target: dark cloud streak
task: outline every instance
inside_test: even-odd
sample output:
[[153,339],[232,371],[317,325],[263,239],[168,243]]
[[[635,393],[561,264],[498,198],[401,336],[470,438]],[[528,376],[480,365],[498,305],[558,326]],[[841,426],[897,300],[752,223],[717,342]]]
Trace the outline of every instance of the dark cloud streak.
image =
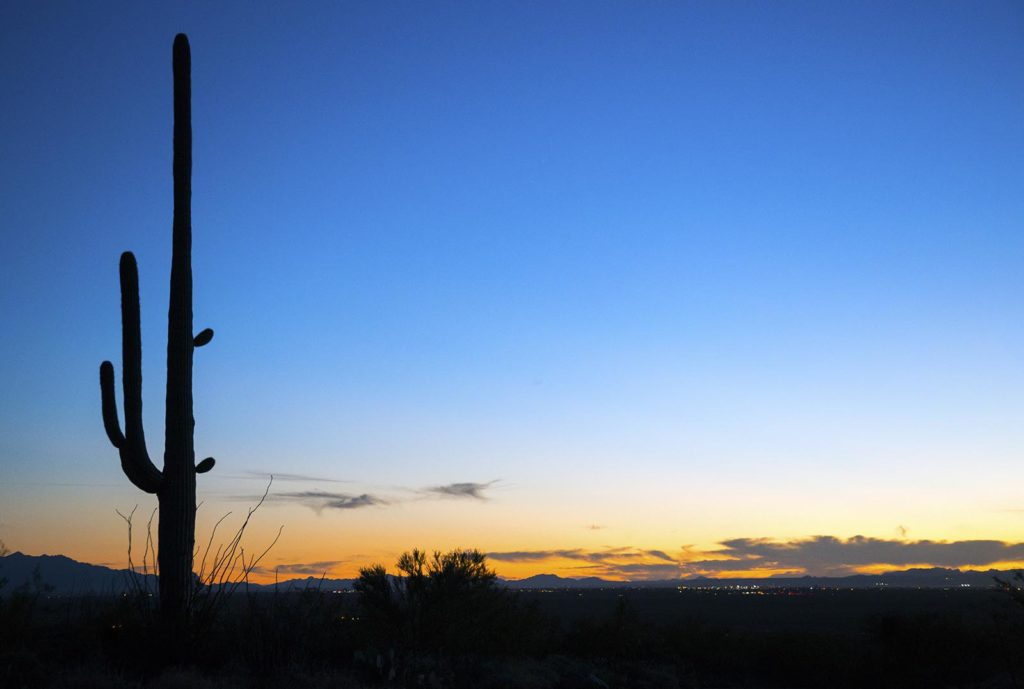
[[[453,483],[425,488],[412,491],[417,497],[384,497],[380,495],[369,493],[358,494],[314,489],[271,493],[267,499],[272,502],[283,503],[298,503],[309,507],[319,514],[326,510],[348,510],[368,507],[392,505],[412,500],[433,499],[465,499],[483,501],[490,499],[484,492],[500,481],[494,480],[486,483],[468,482]],[[273,474],[274,480],[349,483],[348,481],[320,478],[296,474]],[[270,478],[270,474],[263,474],[256,472],[247,472],[246,478]],[[236,495],[229,498],[234,500],[251,501],[254,497],[245,495]]]
[[418,491],[422,494],[429,495],[436,497],[465,498],[480,500],[483,501],[489,499],[483,492],[500,481],[497,479],[484,483],[469,482],[455,483],[425,488]]
[[275,481],[296,482],[309,482],[314,483],[318,482],[333,483],[350,483],[353,481],[300,474],[286,473],[277,473],[250,471],[246,471],[239,475],[235,475],[233,478],[270,480],[272,476]]
[[818,575],[840,575],[853,573],[859,568],[869,566],[891,566],[895,568],[912,566],[977,567],[1024,560],[1024,543],[1011,543],[994,540],[949,541],[881,539],[857,535],[847,539],[821,535],[807,538],[782,541],[764,538],[738,538],[721,542],[722,549],[703,553],[704,559],[686,562],[686,569],[693,573],[711,574],[716,572],[761,569],[789,570]]
[[609,578],[630,579],[677,578],[681,577],[681,565],[676,559],[663,551],[625,547],[615,547],[597,551],[588,551],[581,548],[522,551],[490,552],[487,557],[497,561],[510,562],[537,562],[550,559],[565,559],[583,562],[576,569],[586,570],[588,574]]
[[794,575],[839,576],[853,574],[866,568],[904,569],[914,567],[981,568],[1024,561],[1024,544],[992,540],[937,541],[927,540],[884,539],[859,536],[844,539],[832,536],[822,535],[800,539],[739,538],[722,541],[718,549],[701,552],[684,546],[678,558],[662,550],[618,547],[590,551],[581,548],[492,552],[487,557],[499,562],[531,563],[559,559],[580,562],[573,568],[604,577],[635,578],[677,578],[697,576],[718,576],[726,572],[765,571]]
[[276,572],[283,575],[308,575],[315,576],[322,575],[343,562],[341,559],[334,561],[324,561],[309,563],[297,563],[281,564],[272,568],[268,567],[259,569],[262,573],[272,573]]
[[390,503],[383,498],[366,493],[356,495],[336,492],[310,490],[306,491],[285,492],[273,494],[267,499],[278,502],[289,502],[301,504],[311,508],[319,514],[325,509],[336,510],[346,510],[385,505]]

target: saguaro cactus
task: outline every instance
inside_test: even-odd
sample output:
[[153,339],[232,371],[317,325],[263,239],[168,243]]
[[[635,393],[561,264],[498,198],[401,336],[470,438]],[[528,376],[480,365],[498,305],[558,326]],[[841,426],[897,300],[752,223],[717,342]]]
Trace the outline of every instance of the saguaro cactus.
[[209,471],[215,463],[210,457],[195,465],[192,381],[194,348],[208,344],[214,333],[209,328],[193,336],[191,248],[191,109],[190,50],[187,36],[178,34],[173,45],[174,111],[173,158],[173,242],[168,327],[164,470],[157,469],[147,452],[142,421],[140,308],[136,259],[131,252],[123,253],[120,260],[123,378],[125,429],[121,432],[115,400],[113,365],[107,360],[99,366],[103,419],[106,434],[119,453],[123,472],[136,487],[159,498],[159,598],[162,617],[172,622],[183,622],[187,617],[193,584],[193,560],[196,506],[196,474]]

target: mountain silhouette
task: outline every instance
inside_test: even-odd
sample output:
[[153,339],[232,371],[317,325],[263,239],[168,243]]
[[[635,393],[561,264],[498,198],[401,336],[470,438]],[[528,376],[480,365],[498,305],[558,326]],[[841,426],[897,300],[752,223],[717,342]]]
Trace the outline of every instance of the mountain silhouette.
[[[572,578],[551,574],[540,574],[521,579],[498,579],[499,583],[512,589],[672,588],[683,587],[694,589],[732,587],[795,588],[825,587],[830,588],[986,588],[995,586],[994,576],[1006,577],[1007,571],[991,569],[985,571],[942,568],[915,568],[876,575],[862,574],[838,577],[713,578],[703,577],[686,579],[617,581],[593,577]],[[134,579],[151,591],[156,589],[155,578],[126,570],[79,562],[62,555],[32,555],[16,552],[0,559],[0,579],[8,580],[1,592],[8,593],[21,587],[32,587],[34,580],[43,583],[52,595],[79,595],[83,594],[116,595],[135,589]],[[308,576],[264,584],[249,583],[247,589],[253,592],[283,592],[310,589],[325,591],[353,591],[353,580]]]
[[[138,582],[150,591],[156,591],[156,577],[151,574],[145,576],[125,569],[114,569],[100,565],[79,562],[62,555],[46,555],[34,556],[16,552],[0,559],[0,579],[8,580],[2,591],[6,593],[22,587],[33,587],[36,579],[53,595],[117,595],[134,590]],[[277,582],[276,587],[279,591],[301,590],[307,588],[319,588],[326,591],[343,590],[352,590],[352,580],[308,577]],[[274,591],[275,584],[250,584],[248,589],[259,591]]]
[[121,570],[79,562],[62,555],[47,555],[33,556],[15,552],[0,559],[0,579],[7,579],[3,593],[25,587],[34,587],[34,580],[46,586],[50,593],[64,595],[88,594],[115,595],[134,589],[135,583],[148,584],[150,590],[155,590],[155,577],[151,575],[145,576],[125,569]]
[[[611,588],[636,586],[632,582],[604,580],[598,577],[568,578],[552,574],[538,574],[523,579],[502,581],[510,588],[519,589],[553,589],[576,588]],[[666,583],[665,586],[675,586],[675,583]]]

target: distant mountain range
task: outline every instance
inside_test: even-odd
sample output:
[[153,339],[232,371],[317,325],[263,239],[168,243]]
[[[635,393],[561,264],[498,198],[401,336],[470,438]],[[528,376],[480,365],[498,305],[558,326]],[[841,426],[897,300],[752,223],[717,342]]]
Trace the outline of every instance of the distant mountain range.
[[[129,589],[134,583],[145,584],[148,579],[142,575],[125,570],[115,570],[107,567],[78,562],[62,555],[29,556],[16,551],[0,559],[0,581],[6,582],[0,592],[5,594],[21,588],[71,595],[84,593],[101,594],[116,594]],[[150,583],[155,578],[150,575]]]
[[796,577],[746,578],[713,578],[703,577],[687,579],[622,581],[608,581],[596,577],[576,578],[565,578],[552,574],[540,574],[523,579],[505,581],[506,585],[513,589],[618,588],[672,588],[685,587],[690,589],[744,587],[777,588],[856,588],[860,589],[886,587],[899,588],[983,588],[996,586],[995,577],[1006,580],[1012,575],[1012,571],[994,570],[980,571],[943,568],[917,568],[876,575],[855,575],[835,577],[800,576]]
[[[1011,572],[993,569],[984,571],[939,568],[921,568],[875,575],[855,575],[839,577],[701,578],[683,580],[611,581],[596,577],[568,578],[552,574],[539,574],[524,579],[499,581],[511,589],[676,588],[685,587],[693,589],[738,587],[789,588],[827,587],[832,588],[984,588],[995,586],[995,577],[1008,578]],[[91,594],[117,595],[140,584],[155,590],[155,577],[76,561],[61,555],[32,556],[16,552],[0,558],[0,581],[6,580],[0,595],[22,587],[36,588],[60,595]],[[316,588],[326,591],[351,591],[353,580],[311,577],[280,581],[276,584],[248,584],[248,590],[257,592],[288,591]]]
[[[86,594],[117,595],[141,585],[148,590],[156,591],[156,577],[132,572],[126,569],[114,569],[103,566],[79,562],[62,555],[31,556],[16,552],[0,558],[0,582],[6,579],[6,583],[0,591],[0,595],[22,587],[30,591],[38,588],[55,594],[66,595]],[[279,591],[287,591],[318,587],[328,591],[352,589],[352,579],[331,579],[314,577],[281,581],[276,586]],[[274,591],[275,585],[249,584],[249,590]]]

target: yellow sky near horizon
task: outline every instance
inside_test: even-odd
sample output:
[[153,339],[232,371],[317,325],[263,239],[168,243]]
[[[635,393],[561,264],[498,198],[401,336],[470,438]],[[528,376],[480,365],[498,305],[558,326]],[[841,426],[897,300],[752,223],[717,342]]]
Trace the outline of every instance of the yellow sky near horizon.
[[[277,567],[280,579],[322,574],[336,578],[354,577],[361,566],[378,563],[391,567],[401,552],[416,547],[426,549],[476,548],[487,553],[522,554],[522,559],[491,559],[491,565],[504,578],[522,578],[544,572],[568,577],[599,576],[609,579],[675,578],[701,573],[717,576],[769,576],[787,573],[827,573],[833,570],[811,560],[802,568],[791,563],[776,567],[738,560],[735,567],[720,564],[708,569],[686,563],[737,557],[720,544],[730,539],[764,539],[777,544],[797,544],[817,535],[833,535],[848,550],[848,539],[861,534],[897,548],[923,541],[959,543],[978,540],[1015,544],[1024,541],[1024,518],[1009,509],[980,510],[969,498],[953,508],[924,499],[897,501],[884,487],[876,491],[877,510],[870,515],[855,507],[862,498],[853,490],[848,503],[807,495],[803,507],[778,505],[781,494],[741,494],[750,507],[743,515],[716,508],[713,500],[663,501],[653,489],[647,501],[608,505],[599,514],[581,505],[596,498],[592,494],[553,502],[542,488],[510,485],[490,493],[488,499],[410,499],[391,504],[344,510],[314,510],[302,504],[274,500],[275,491],[286,492],[292,487],[277,483],[270,498],[252,518],[244,543],[248,555],[263,550],[283,526],[281,537],[262,562],[256,581],[272,581]],[[127,513],[137,504],[135,520],[136,564],[140,558],[144,527],[156,500],[127,486],[89,490],[76,486],[22,486],[16,492],[5,488],[0,535],[10,548],[34,554],[65,554],[73,559],[120,568],[127,565],[127,528],[114,509]],[[201,506],[197,523],[197,548],[204,548],[214,521],[231,511],[215,538],[215,547],[234,533],[254,499],[231,499],[221,490],[200,491]],[[844,564],[844,571],[870,573],[936,564],[928,561],[878,562]],[[981,564],[945,562],[937,564],[981,569],[1019,567],[1024,557],[1008,551],[1005,559]],[[249,481],[237,492],[259,494],[258,482]],[[992,505],[991,491],[984,498]]]

